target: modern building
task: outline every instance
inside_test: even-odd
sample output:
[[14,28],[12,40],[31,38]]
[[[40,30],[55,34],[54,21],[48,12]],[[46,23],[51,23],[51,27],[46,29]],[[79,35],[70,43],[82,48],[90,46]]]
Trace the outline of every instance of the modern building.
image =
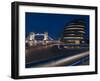
[[79,45],[84,44],[86,43],[85,36],[86,31],[85,33],[86,26],[86,22],[83,20],[76,20],[72,22],[66,25],[65,24],[63,35],[62,42],[63,40],[64,44],[70,44],[70,47],[72,44],[72,47],[75,46]]

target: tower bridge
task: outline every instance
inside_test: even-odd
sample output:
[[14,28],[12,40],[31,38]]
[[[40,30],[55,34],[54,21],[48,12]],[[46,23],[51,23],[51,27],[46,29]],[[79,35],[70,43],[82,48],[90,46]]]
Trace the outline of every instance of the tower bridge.
[[[49,36],[48,33],[49,32],[39,33],[31,32],[29,35],[29,37],[28,35],[25,41],[28,46],[42,45],[46,45],[51,42],[54,42],[54,39]],[[55,42],[56,42],[56,41],[55,40]]]

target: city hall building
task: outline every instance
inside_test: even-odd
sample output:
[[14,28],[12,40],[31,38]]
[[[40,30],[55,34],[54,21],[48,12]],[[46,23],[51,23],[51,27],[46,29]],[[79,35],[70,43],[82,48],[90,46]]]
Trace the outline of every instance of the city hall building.
[[72,44],[72,47],[76,45],[77,47],[77,45],[86,44],[85,37],[85,30],[86,24],[84,20],[76,20],[72,22],[66,25],[65,24],[63,35],[63,40],[64,44],[70,44],[70,47]]

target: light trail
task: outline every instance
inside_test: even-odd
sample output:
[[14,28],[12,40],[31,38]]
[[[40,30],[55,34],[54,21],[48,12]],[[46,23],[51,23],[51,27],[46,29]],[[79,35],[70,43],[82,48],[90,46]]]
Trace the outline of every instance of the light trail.
[[81,53],[80,53],[76,55],[64,58],[56,61],[50,62],[46,64],[39,65],[39,67],[49,67],[56,66],[60,66],[64,64],[68,64],[73,61],[76,60],[77,60],[89,55],[89,51]]

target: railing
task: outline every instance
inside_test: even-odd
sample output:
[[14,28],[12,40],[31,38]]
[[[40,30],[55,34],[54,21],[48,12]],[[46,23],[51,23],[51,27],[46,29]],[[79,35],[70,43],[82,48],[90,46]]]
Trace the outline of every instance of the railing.
[[[72,56],[66,57],[61,56],[52,58],[53,59],[49,59],[41,61],[30,63],[26,64],[27,69],[28,68],[33,67],[48,67],[61,66],[72,66],[76,65],[81,64],[86,61],[89,60],[89,52],[88,51],[86,52],[80,53]],[[64,58],[61,58],[62,57]]]
[[84,64],[85,64],[87,61],[89,65],[89,56],[87,56],[82,59],[80,59],[80,60],[73,63],[68,66],[72,66]]

